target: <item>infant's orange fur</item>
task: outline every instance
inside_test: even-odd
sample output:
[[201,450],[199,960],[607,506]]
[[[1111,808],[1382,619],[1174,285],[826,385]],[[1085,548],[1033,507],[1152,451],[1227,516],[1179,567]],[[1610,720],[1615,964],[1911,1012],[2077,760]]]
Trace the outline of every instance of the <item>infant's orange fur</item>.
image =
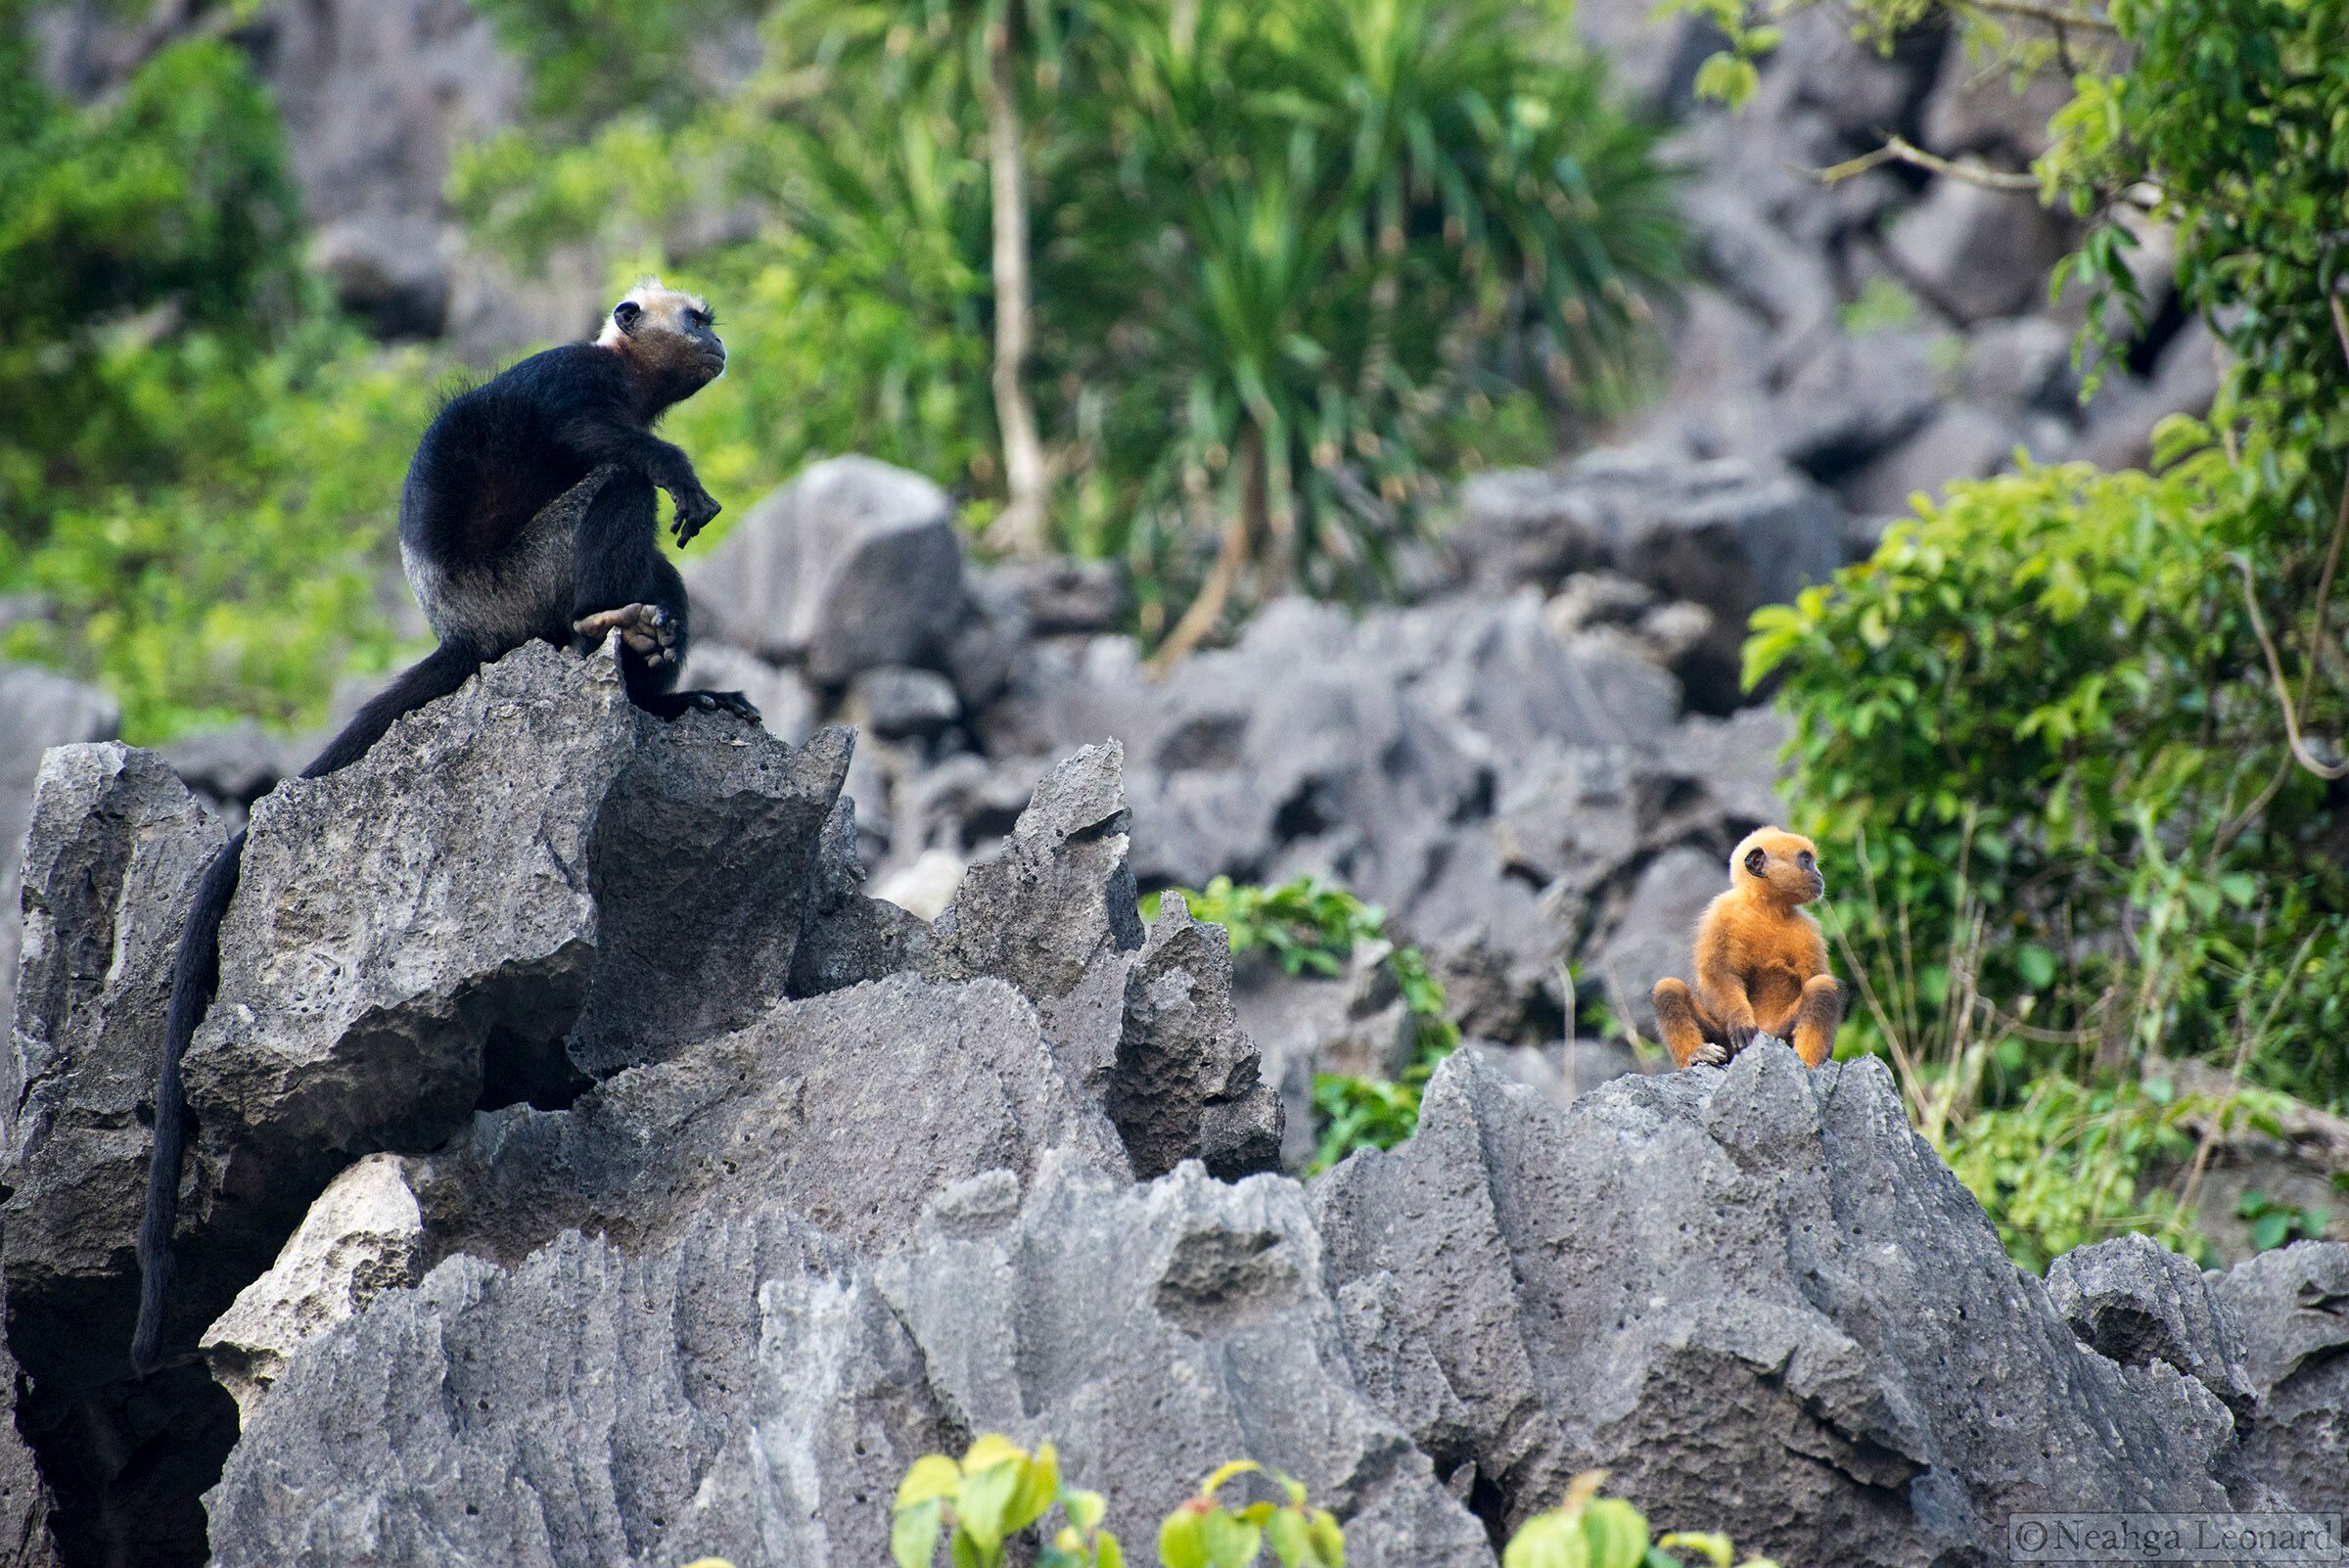
[[1813,841],[1775,828],[1763,828],[1741,842],[1729,860],[1731,888],[1711,901],[1697,927],[1694,945],[1695,990],[1675,977],[1658,981],[1651,995],[1658,1028],[1678,1066],[1723,1065],[1762,1031],[1789,1040],[1806,1065],[1816,1067],[1827,1059],[1842,1013],[1842,993],[1828,971],[1825,946],[1818,922],[1801,907],[1824,895]]

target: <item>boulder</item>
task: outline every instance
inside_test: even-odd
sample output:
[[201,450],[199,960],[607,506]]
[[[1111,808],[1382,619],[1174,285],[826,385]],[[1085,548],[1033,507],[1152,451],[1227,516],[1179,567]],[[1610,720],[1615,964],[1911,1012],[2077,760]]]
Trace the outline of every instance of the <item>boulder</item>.
[[2247,1377],[2260,1401],[2242,1451],[2244,1466],[2303,1510],[2349,1510],[2349,1468],[2342,1461],[2349,1449],[2349,1243],[2304,1241],[2254,1257],[2210,1279],[2211,1290],[2239,1332]]
[[0,1346],[0,1563],[9,1568],[59,1568],[60,1561],[50,1528],[52,1499],[33,1453],[20,1434],[16,1415],[21,1397],[19,1368]]
[[893,666],[924,666],[936,661],[967,613],[962,555],[949,498],[929,480],[870,459],[844,456],[816,463],[753,507],[711,552],[689,566],[687,580],[710,634],[772,660],[800,665],[820,685],[841,686],[863,671]]
[[936,737],[960,717],[960,703],[953,683],[936,671],[892,667],[866,670],[856,676],[850,690],[851,707],[859,726],[888,741]]
[[949,1440],[931,1401],[919,1352],[847,1247],[773,1212],[754,1218],[694,1218],[670,1245],[643,1253],[569,1232],[509,1269],[466,1256],[446,1260],[415,1289],[390,1293],[295,1360],[265,1400],[207,1500],[218,1568],[343,1568],[360,1560],[384,1568],[437,1568],[455,1560],[588,1568],[613,1563],[675,1563],[717,1553],[734,1562],[857,1568],[889,1559],[889,1499],[906,1466]]
[[2040,1287],[2008,1263],[1992,1223],[1911,1126],[1890,1075],[1873,1059],[1809,1071],[1774,1041],[1740,1054],[1727,1069],[1616,1079],[1557,1109],[1460,1051],[1446,1061],[1425,1093],[1417,1136],[1392,1153],[1360,1152],[1322,1178],[1311,1193],[1353,1356],[1370,1395],[1428,1452],[1441,1454],[1497,1531],[1555,1501],[1573,1475],[1592,1467],[1662,1526],[1724,1530],[1744,1549],[1791,1562],[1998,1561],[2008,1515],[2023,1511],[2222,1510],[2275,1503],[2262,1487],[2231,1494],[2212,1474],[2234,1451],[2229,1412],[2195,1380],[2124,1368],[2080,1345]]
[[[68,746],[49,753],[34,794],[24,863],[25,946],[5,1086],[5,1144],[0,1146],[0,1273],[10,1359],[26,1379],[14,1402],[15,1429],[31,1445],[54,1499],[48,1516],[63,1562],[200,1562],[205,1526],[195,1496],[235,1438],[235,1407],[199,1367],[183,1364],[133,1383],[127,1358],[138,1291],[132,1245],[145,1203],[152,1110],[171,968],[194,885],[224,838],[219,826],[157,757],[113,744]],[[13,1479],[0,1444],[0,1492],[20,1502],[29,1494]]]
[[1853,477],[1843,491],[1850,504],[1861,512],[1880,516],[1911,516],[1913,498],[1920,493],[1933,498],[1952,481],[1986,477],[2007,466],[2023,439],[2015,426],[1980,407],[1967,403],[1951,403],[1932,416],[1913,436]]
[[207,1328],[201,1342],[215,1380],[237,1400],[241,1420],[249,1424],[256,1405],[301,1344],[348,1318],[387,1289],[417,1283],[424,1232],[421,1211],[394,1155],[377,1154],[358,1161],[335,1178],[312,1206],[270,1270],[241,1292],[228,1312]]
[[10,1349],[46,1397],[92,1389],[125,1376],[136,1291],[132,1243],[145,1205],[152,1113],[172,967],[194,886],[225,838],[216,822],[154,755],[107,743],[64,747],[49,753],[34,798],[24,869],[25,951],[5,1084],[5,1202],[0,1204],[0,1273],[5,1273]]
[[[222,927],[220,992],[186,1059],[189,1102],[202,1132],[182,1210],[183,1252],[210,1259],[239,1284],[264,1269],[311,1199],[351,1157],[378,1149],[429,1149],[464,1125],[478,1103],[564,1102],[588,1080],[751,1015],[790,976],[816,842],[847,768],[848,737],[837,730],[797,751],[724,716],[694,715],[666,725],[627,702],[609,647],[587,662],[533,644],[489,667],[453,696],[409,716],[362,762],[322,779],[290,781],[254,807],[239,893]],[[185,1304],[200,1327],[227,1302],[192,1288]]]
[[1586,949],[1586,967],[1604,992],[1615,1014],[1640,1033],[1652,1036],[1655,1022],[1649,995],[1656,981],[1670,975],[1688,981],[1695,925],[1712,899],[1726,889],[1725,854],[1720,859],[1685,847],[1669,850],[1650,860],[1639,874],[1623,913],[1609,934]]
[[1136,1544],[1222,1460],[1242,1453],[1304,1481],[1313,1499],[1349,1522],[1347,1562],[1376,1568],[1490,1568],[1493,1550],[1479,1522],[1441,1485],[1428,1460],[1359,1388],[1325,1278],[1321,1242],[1297,1184],[1268,1176],[1225,1186],[1192,1164],[1143,1187],[1115,1183],[1055,1158],[1023,1198],[1006,1177],[983,1176],[940,1195],[915,1245],[881,1264],[877,1281],[916,1341],[943,1412],[965,1428],[1058,1444],[1065,1473],[1112,1494],[1111,1526]]
[[1831,334],[1802,359],[1773,396],[1773,450],[1821,483],[1833,483],[1865,466],[1918,430],[1942,402],[1944,378],[1932,335],[1919,330],[1893,330],[1857,335]]
[[998,980],[940,985],[902,974],[806,1000],[780,1002],[756,1023],[705,1041],[689,1056],[628,1071],[595,1087],[566,1111],[518,1106],[480,1114],[446,1149],[409,1159],[405,1172],[423,1212],[431,1259],[461,1251],[514,1265],[567,1227],[601,1233],[632,1249],[665,1244],[710,1215],[749,1216],[777,1204],[842,1241],[869,1249],[908,1236],[926,1199],[955,1181],[995,1169],[1025,1179],[1047,1149],[1068,1148],[1080,1162],[1124,1177],[1128,1169],[1115,1130],[1057,1064],[1027,999]]
[[2235,1323],[2218,1302],[2200,1268],[2141,1233],[2076,1249],[2052,1261],[2045,1277],[2050,1301],[2087,1346],[2128,1367],[2159,1361],[2205,1386],[2242,1426],[2249,1423],[2255,1400]]
[[1841,564],[1842,511],[1832,496],[1780,464],[1727,459],[1696,463],[1654,448],[1624,448],[1591,453],[1558,475],[1519,470],[1477,476],[1462,489],[1462,523],[1452,541],[1471,581],[1490,589],[1526,583],[1551,590],[1571,572],[1602,566],[1639,580],[1667,598],[1693,601],[1712,613],[1715,622],[1700,651],[1734,694],[1738,647],[1752,612],[1763,604],[1789,602],[1803,586],[1828,578]]
[[1123,1024],[1106,1102],[1140,1178],[1167,1174],[1184,1160],[1199,1160],[1213,1176],[1230,1180],[1278,1167],[1285,1124],[1281,1099],[1273,1085],[1260,1082],[1258,1048],[1238,1027],[1232,992],[1232,968],[1227,935],[1221,927],[1195,921],[1180,898],[1169,899],[1128,974]]
[[1932,181],[1923,200],[1890,229],[1887,254],[1907,281],[1961,324],[2007,316],[2045,296],[2049,274],[2070,246],[2066,224],[2029,193],[2002,191],[1946,176]]
[[[1127,859],[1128,822],[1123,785],[1123,747],[1113,741],[1077,752],[1039,785],[997,856],[968,870],[951,904],[935,922],[930,974],[952,981],[992,975],[1010,982],[1042,1007],[1050,1031],[1066,1011],[1119,1009],[1124,995],[1122,965],[1103,961],[1140,949],[1144,942],[1135,884]],[[1071,1064],[1091,1089],[1104,1086],[1108,1061],[1094,1056]]]
[[162,757],[179,777],[231,827],[243,827],[252,805],[284,778],[298,774],[307,760],[293,745],[248,718],[228,727],[190,734],[160,749]]
[[20,952],[22,858],[43,757],[53,747],[108,740],[119,733],[120,710],[114,700],[95,689],[35,667],[0,664],[0,1021],[12,1013]]

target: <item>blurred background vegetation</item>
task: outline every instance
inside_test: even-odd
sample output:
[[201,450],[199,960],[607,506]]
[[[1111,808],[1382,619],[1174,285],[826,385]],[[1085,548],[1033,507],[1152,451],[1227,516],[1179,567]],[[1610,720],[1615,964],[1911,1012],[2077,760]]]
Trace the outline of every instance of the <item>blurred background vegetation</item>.
[[[529,120],[462,153],[450,191],[474,237],[524,266],[591,240],[617,281],[656,268],[714,295],[736,354],[725,396],[685,404],[672,425],[715,492],[747,499],[818,454],[863,450],[945,483],[989,550],[1067,550],[1127,565],[1142,639],[1172,659],[1274,591],[1375,597],[1452,474],[1496,461],[1544,461],[1641,392],[1685,248],[1657,130],[1621,112],[1554,0],[482,0],[531,84]],[[2108,6],[1819,0],[1871,39],[1950,25],[1998,69],[2070,82],[2038,193],[2087,222],[2087,241],[2050,283],[2093,299],[2080,352],[2091,371],[2142,305],[2130,252],[2149,219],[2176,233],[2178,296],[2226,345],[2228,379],[2210,418],[2168,427],[2150,472],[2053,466],[1951,486],[1836,581],[1757,616],[1747,667],[1797,725],[1788,797],[1829,859],[1832,943],[1857,994],[1842,1047],[1890,1059],[1918,1120],[2031,1262],[2130,1225],[2188,1236],[2202,1160],[2219,1129],[2349,1104],[2349,619],[2337,584],[2349,506],[2349,4],[2342,0],[2116,0]],[[0,593],[38,594],[54,613],[0,631],[0,650],[102,680],[142,742],[249,714],[285,727],[316,721],[338,673],[383,667],[399,649],[384,571],[400,471],[450,365],[360,334],[299,264],[302,236],[275,109],[235,48],[200,38],[162,48],[100,102],[63,103],[40,87],[22,0],[0,0],[0,261],[12,322],[0,347]],[[1379,922],[1301,889],[1215,893],[1240,927],[1322,933],[1280,949],[1343,951]],[[1699,86],[1735,101],[1784,20],[1731,0],[1697,0],[1725,43]],[[722,96],[683,91],[680,62],[715,18],[757,18],[760,60]],[[1327,1113],[1385,1142],[1407,1131],[1415,1096],[1329,1085]],[[2298,1214],[2248,1216],[2278,1239],[2311,1228]]]

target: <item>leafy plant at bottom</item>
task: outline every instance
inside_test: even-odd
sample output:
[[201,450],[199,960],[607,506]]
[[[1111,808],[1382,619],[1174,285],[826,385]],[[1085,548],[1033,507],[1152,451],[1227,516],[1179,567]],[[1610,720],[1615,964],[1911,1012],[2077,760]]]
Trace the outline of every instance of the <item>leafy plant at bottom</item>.
[[973,1442],[959,1462],[942,1453],[917,1458],[898,1486],[894,1504],[891,1550],[898,1568],[925,1568],[933,1562],[943,1528],[953,1568],[1001,1568],[1009,1538],[1036,1523],[1057,1503],[1066,1523],[1038,1551],[1037,1568],[1122,1568],[1124,1557],[1115,1536],[1100,1528],[1106,1505],[1100,1494],[1063,1487],[1056,1450],[1047,1442],[1031,1453],[998,1434],[984,1434]]
[[[1198,1494],[1177,1506],[1161,1526],[1157,1546],[1163,1568],[1251,1568],[1267,1544],[1281,1568],[1344,1568],[1346,1543],[1333,1514],[1309,1504],[1304,1484],[1248,1460],[1227,1462],[1202,1481]],[[1227,1508],[1217,1497],[1221,1488],[1243,1474],[1264,1474],[1287,1495],[1287,1503],[1260,1500],[1236,1509]]]
[[[1597,1496],[1608,1472],[1593,1469],[1574,1477],[1560,1505],[1527,1519],[1507,1543],[1502,1555],[1502,1568],[1684,1568],[1684,1559],[1672,1553],[1689,1550],[1714,1568],[1730,1568],[1736,1556],[1728,1537],[1718,1533],[1671,1533],[1652,1539],[1647,1517],[1626,1500]],[[1746,1558],[1739,1568],[1777,1568],[1769,1558]]]

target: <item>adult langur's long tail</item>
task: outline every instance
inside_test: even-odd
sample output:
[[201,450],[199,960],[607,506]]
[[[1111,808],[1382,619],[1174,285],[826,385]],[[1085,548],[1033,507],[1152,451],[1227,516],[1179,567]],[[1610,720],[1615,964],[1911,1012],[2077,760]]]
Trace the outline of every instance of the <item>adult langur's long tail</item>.
[[[187,1127],[181,1069],[183,1056],[215,992],[218,977],[218,932],[240,883],[244,830],[222,846],[202,879],[177,950],[166,1021],[146,1209],[136,1245],[143,1286],[132,1349],[133,1369],[143,1376],[158,1364],[173,1272],[172,1245]],[[311,779],[339,770],[361,758],[400,716],[456,690],[478,669],[482,658],[462,644],[447,641],[369,702],[300,776]]]

